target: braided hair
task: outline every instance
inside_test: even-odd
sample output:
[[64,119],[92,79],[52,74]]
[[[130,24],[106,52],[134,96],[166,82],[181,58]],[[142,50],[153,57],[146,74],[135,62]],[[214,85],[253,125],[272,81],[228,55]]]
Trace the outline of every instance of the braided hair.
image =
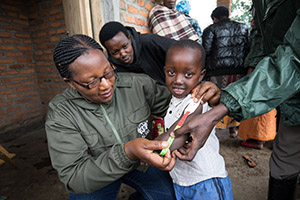
[[71,72],[69,68],[69,65],[75,61],[78,57],[86,53],[90,50],[95,49],[103,50],[99,44],[92,38],[86,35],[78,34],[63,39],[59,42],[54,51],[53,56],[53,60],[57,69],[59,72],[62,78],[70,78],[71,76]]

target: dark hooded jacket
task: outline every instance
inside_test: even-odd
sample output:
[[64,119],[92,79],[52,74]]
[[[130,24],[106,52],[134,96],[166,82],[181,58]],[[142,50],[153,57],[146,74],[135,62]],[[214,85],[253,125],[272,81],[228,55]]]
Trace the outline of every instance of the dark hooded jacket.
[[236,22],[226,18],[227,19],[222,19],[216,23],[209,26],[204,30],[202,37],[202,44],[206,52],[206,68],[207,72],[206,75],[207,77],[214,76],[226,75],[237,74],[246,74],[246,70],[244,67],[244,60],[249,50],[249,35],[247,26],[245,24]]
[[132,44],[134,52],[134,60],[133,64],[126,64],[122,63],[115,59],[110,55],[108,56],[108,60],[117,66],[117,70],[120,72],[125,72],[144,73],[148,75],[153,79],[160,83],[160,84],[165,85],[165,76],[163,71],[165,64],[165,60],[166,54],[168,49],[175,40],[166,37],[162,37],[155,34],[141,34],[131,27],[126,27],[130,35],[132,40]]

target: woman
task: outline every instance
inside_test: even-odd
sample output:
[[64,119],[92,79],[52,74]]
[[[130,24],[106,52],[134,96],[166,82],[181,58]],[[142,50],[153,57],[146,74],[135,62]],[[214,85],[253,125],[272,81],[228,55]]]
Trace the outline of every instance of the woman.
[[[164,158],[153,152],[164,148],[169,144],[162,141],[151,141],[145,138],[150,136],[149,124],[151,120],[151,114],[163,116],[166,112],[170,97],[168,90],[145,75],[123,73],[116,75],[114,66],[107,61],[99,44],[93,39],[84,35],[75,35],[61,40],[55,49],[53,59],[60,74],[69,87],[50,102],[46,122],[46,131],[50,155],[53,167],[57,170],[60,179],[71,193],[69,199],[116,199],[122,181],[137,190],[131,199],[141,199],[141,195],[146,199],[175,199],[171,181],[167,172],[158,169],[171,170],[175,163],[175,158],[171,157],[169,152]],[[215,87],[208,91],[206,97],[211,98],[216,103],[219,98],[219,91],[215,92]],[[150,167],[146,168],[139,165],[139,162],[144,162],[156,167]]]

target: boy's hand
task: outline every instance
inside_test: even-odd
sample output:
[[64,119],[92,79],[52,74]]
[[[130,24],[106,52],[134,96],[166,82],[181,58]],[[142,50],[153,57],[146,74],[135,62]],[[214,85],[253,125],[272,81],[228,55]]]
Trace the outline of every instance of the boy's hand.
[[165,148],[168,146],[168,142],[164,141],[152,141],[142,138],[137,138],[128,142],[124,145],[124,149],[128,157],[132,160],[140,160],[141,163],[145,165],[150,165],[162,170],[170,171],[174,166],[176,162],[176,157],[171,155],[170,151],[168,151],[166,155],[163,157],[154,152],[156,150],[160,150]]
[[[201,101],[200,103],[203,104],[207,102],[209,102],[210,107],[211,106],[215,106],[219,104],[220,99],[221,95],[221,91],[214,83],[210,82],[202,82],[193,89],[192,93],[192,97],[194,100],[194,102],[198,102],[201,99]],[[203,96],[202,100],[201,98],[202,96]]]

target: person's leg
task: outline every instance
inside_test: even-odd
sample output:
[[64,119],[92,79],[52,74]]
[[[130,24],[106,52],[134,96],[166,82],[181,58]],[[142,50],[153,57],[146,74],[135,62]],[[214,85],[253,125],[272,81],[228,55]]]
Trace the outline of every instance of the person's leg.
[[269,186],[268,199],[270,200],[283,199],[294,200],[296,199],[298,178],[300,171],[300,126],[294,126],[292,127],[286,126],[280,121],[278,133],[274,141],[273,147],[273,151],[271,155],[270,162],[270,175]]
[[232,187],[231,182],[229,176],[228,176],[224,178],[213,178],[203,181],[191,186],[180,186],[174,183],[174,187],[176,196],[176,199],[192,200],[207,199],[229,200],[233,200]]
[[123,182],[128,185],[132,187],[137,191],[131,198],[132,199],[159,200],[163,199],[166,200],[175,200],[175,196],[171,178],[170,177],[168,172],[166,171],[162,171],[158,169],[153,167],[149,167],[145,173],[137,170],[135,170],[129,173],[122,178]]
[[92,193],[79,193],[81,194],[70,193],[69,198],[69,200],[105,200],[109,199],[112,200],[117,199],[117,195],[118,195],[121,184],[122,183],[120,179],[118,179],[112,183]]

